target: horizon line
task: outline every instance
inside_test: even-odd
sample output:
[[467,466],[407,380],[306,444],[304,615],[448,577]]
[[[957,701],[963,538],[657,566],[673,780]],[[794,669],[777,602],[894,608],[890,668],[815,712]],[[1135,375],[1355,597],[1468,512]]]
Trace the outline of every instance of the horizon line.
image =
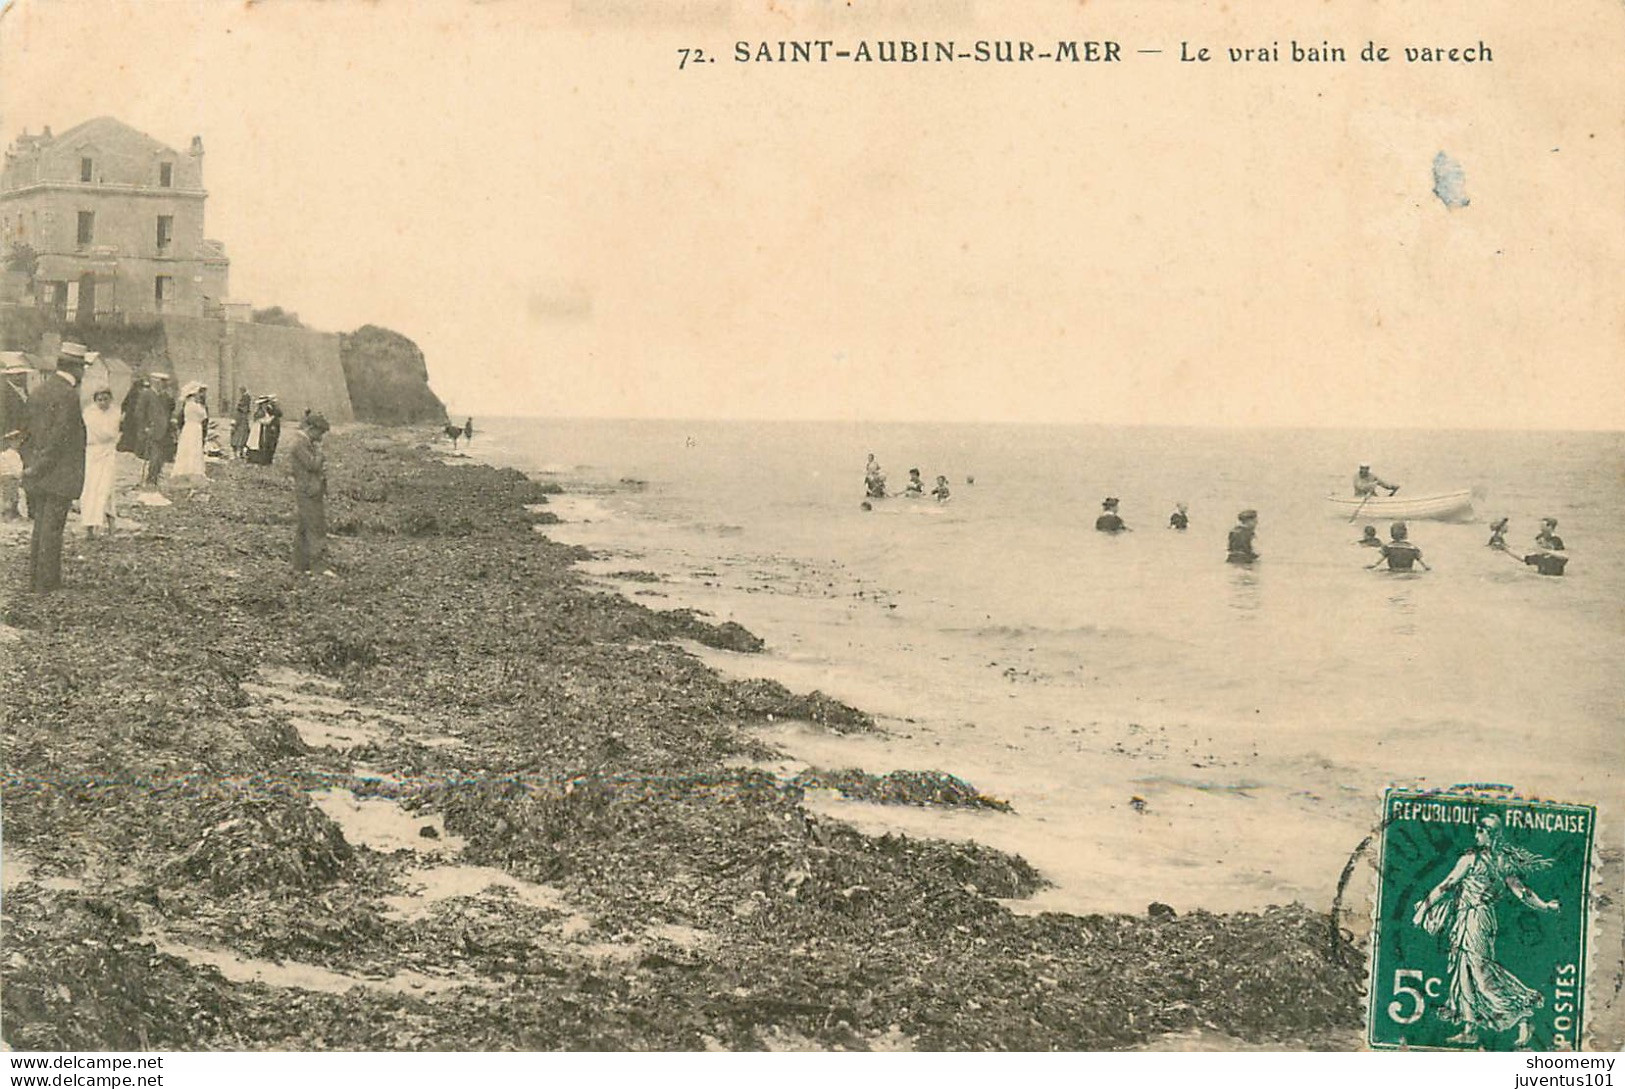
[[[1139,429],[1190,430],[1448,432],[1498,432],[1544,434],[1578,434],[1625,435],[1625,426],[1514,426],[1487,424],[1430,425],[1277,423],[1162,423],[1065,420],[952,419],[936,418],[880,418],[732,416],[728,417],[629,415],[491,412],[482,414],[492,419],[654,423],[833,424],[863,426],[902,425],[951,426],[1080,427]],[[470,418],[481,414],[463,410],[454,413],[447,409],[448,419],[458,416]]]

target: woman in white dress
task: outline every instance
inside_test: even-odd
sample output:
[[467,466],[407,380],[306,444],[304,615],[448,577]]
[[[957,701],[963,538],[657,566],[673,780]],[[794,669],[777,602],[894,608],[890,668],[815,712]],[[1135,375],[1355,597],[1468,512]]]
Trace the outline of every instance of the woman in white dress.
[[206,388],[192,383],[185,393],[180,412],[181,426],[176,453],[173,474],[173,478],[205,478],[204,439],[207,430],[208,412],[205,404]]
[[94,390],[92,403],[83,410],[86,438],[85,475],[80,501],[81,523],[88,535],[94,536],[98,528],[106,528],[110,533],[116,513],[114,498],[117,459],[116,448],[120,432],[120,417],[113,407],[113,395],[110,387],[100,386]]

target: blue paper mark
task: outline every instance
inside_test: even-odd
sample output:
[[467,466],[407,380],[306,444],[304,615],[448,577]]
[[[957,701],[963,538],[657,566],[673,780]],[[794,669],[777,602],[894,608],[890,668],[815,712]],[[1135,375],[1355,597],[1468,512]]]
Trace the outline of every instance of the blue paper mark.
[[1433,192],[1446,207],[1452,209],[1466,207],[1470,202],[1465,192],[1465,174],[1462,165],[1441,150],[1433,159]]

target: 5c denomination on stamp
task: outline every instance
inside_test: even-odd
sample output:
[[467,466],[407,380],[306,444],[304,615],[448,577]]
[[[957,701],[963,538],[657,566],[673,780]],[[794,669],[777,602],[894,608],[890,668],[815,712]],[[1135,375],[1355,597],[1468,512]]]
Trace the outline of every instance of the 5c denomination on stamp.
[[1393,789],[1385,794],[1368,1019],[1368,1040],[1372,1047],[1493,1050],[1578,1048],[1582,1041],[1590,881],[1595,815],[1593,806],[1481,796],[1477,794]]

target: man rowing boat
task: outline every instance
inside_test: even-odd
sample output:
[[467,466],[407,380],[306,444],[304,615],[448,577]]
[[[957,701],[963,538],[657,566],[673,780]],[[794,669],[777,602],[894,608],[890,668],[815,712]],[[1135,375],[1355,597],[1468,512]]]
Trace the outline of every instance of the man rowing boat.
[[1377,488],[1386,488],[1390,496],[1398,492],[1398,485],[1389,484],[1372,473],[1369,464],[1361,463],[1353,480],[1353,487],[1355,496],[1365,498],[1375,495]]

